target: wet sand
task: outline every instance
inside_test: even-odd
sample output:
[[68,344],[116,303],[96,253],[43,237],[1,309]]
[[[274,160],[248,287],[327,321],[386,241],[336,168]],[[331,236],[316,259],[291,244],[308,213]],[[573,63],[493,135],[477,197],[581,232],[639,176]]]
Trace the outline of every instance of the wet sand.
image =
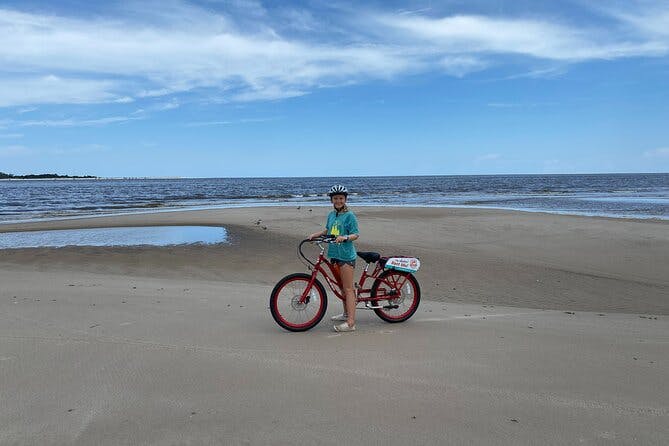
[[[665,444],[669,434],[669,348],[669,225],[665,222],[624,220],[463,209],[356,208],[362,232],[359,248],[388,254],[408,253],[420,256],[424,266],[418,274],[424,297],[416,315],[404,324],[386,324],[369,311],[359,311],[357,332],[337,335],[326,320],[305,334],[287,333],[274,324],[266,305],[272,284],[285,274],[303,269],[295,252],[297,241],[319,228],[328,209],[290,207],[159,213],[0,226],[0,231],[146,225],[222,225],[229,231],[231,245],[171,247],[21,249],[0,252],[0,444],[400,444]],[[328,316],[340,309],[331,300]]]

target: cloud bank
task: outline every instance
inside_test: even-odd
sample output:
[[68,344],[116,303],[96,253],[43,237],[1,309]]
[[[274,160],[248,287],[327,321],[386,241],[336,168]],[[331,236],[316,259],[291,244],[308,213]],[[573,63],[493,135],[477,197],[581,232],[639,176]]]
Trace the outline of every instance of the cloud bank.
[[[0,107],[52,104],[125,103],[141,98],[203,92],[212,93],[226,101],[268,101],[300,96],[319,88],[395,78],[406,74],[433,72],[460,77],[503,64],[505,57],[522,57],[530,63],[537,60],[570,64],[630,57],[664,57],[669,51],[669,9],[646,3],[634,4],[626,9],[598,11],[603,18],[599,26],[586,27],[541,17],[504,17],[480,15],[433,16],[430,10],[389,12],[385,11],[339,11],[326,17],[311,11],[285,9],[271,14],[255,2],[241,14],[237,11],[208,10],[180,1],[159,4],[132,3],[92,18],[70,15],[54,15],[4,8],[0,12]],[[168,108],[178,106],[178,102],[170,102]]]
[[653,150],[645,151],[644,153],[644,157],[647,158],[659,159],[664,158],[669,159],[669,147],[661,147],[663,148],[658,148]]

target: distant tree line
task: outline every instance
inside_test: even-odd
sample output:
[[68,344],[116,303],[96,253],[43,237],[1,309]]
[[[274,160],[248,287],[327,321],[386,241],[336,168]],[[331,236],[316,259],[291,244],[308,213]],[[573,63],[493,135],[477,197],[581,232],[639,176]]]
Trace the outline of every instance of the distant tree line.
[[46,179],[69,178],[98,178],[95,176],[88,175],[84,176],[74,176],[54,174],[38,174],[20,175],[16,175],[0,172],[0,179]]

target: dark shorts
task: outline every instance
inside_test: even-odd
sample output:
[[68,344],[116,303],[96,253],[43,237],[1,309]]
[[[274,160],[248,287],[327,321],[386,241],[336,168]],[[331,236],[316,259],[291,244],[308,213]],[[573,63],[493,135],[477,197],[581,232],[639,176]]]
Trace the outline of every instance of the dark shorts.
[[355,268],[356,263],[356,259],[348,261],[337,259],[332,258],[331,261],[332,264],[341,266],[345,265],[349,265],[354,268]]

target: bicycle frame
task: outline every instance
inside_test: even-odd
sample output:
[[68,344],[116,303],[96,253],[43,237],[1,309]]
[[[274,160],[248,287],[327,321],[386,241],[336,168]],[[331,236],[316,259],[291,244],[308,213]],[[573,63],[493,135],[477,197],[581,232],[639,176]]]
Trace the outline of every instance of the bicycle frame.
[[[396,292],[395,290],[401,289],[407,279],[406,276],[401,283],[392,284],[383,278],[378,277],[385,269],[376,261],[372,274],[368,273],[371,264],[367,263],[359,278],[358,282],[354,285],[356,297],[356,303],[363,302],[371,302],[391,298]],[[323,276],[328,286],[332,291],[340,300],[345,301],[345,296],[339,279],[333,265],[325,256],[325,247],[319,242],[317,242],[320,252],[317,260],[310,269],[312,270],[310,281],[300,298],[299,302],[304,303],[308,297],[319,273]],[[374,297],[371,296],[372,288],[364,288],[365,284],[368,279],[380,280],[386,284],[392,289],[387,295],[385,289],[377,290],[378,294]]]

